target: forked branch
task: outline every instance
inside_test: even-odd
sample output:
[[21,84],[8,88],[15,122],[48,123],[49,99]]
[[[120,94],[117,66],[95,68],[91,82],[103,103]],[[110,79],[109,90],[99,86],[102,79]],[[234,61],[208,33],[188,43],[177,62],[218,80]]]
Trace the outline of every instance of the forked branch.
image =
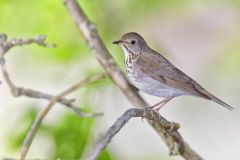
[[175,135],[178,139],[182,139],[181,135],[177,132],[176,132],[179,128],[180,127],[179,124],[170,122],[165,119],[159,114],[149,109],[141,109],[131,108],[133,109],[128,109],[122,116],[117,119],[115,123],[111,126],[105,134],[101,137],[100,138],[97,144],[94,146],[93,147],[84,159],[89,160],[93,160],[97,159],[97,158],[101,152],[105,149],[112,139],[121,129],[131,118],[136,117],[146,118],[151,121],[157,123],[160,127],[165,128],[165,129],[169,135]]
[[[58,102],[58,100],[73,92],[83,86],[92,82],[105,78],[106,75],[101,73],[102,74],[94,75],[96,76],[91,76],[73,85],[62,92],[56,96],[55,96],[50,100],[48,105],[39,112],[32,125],[30,130],[27,135],[24,141],[21,153],[21,158],[19,159],[23,160],[25,159],[30,146],[33,140],[33,139],[37,132],[43,120],[52,107]],[[93,114],[88,113],[84,113],[85,116],[88,116],[87,115],[92,117],[93,115]],[[94,114],[94,117],[95,116],[102,115],[100,114]]]
[[[11,80],[6,64],[5,56],[11,48],[18,46],[28,45],[32,44],[36,44],[45,47],[50,48],[55,47],[55,45],[46,43],[46,36],[42,35],[40,35],[34,38],[25,38],[27,39],[20,38],[16,38],[8,41],[7,39],[7,35],[5,34],[0,34],[0,67],[2,71],[3,75],[3,77],[5,80],[13,96],[16,97],[25,96],[31,98],[36,98],[50,100],[56,96],[50,95],[52,94],[45,93],[32,89],[21,87],[16,86],[12,80]],[[80,116],[95,116],[93,115],[88,113],[86,114],[79,108],[73,104],[74,100],[75,99],[67,99],[63,97],[62,97],[57,100],[57,101],[62,104],[74,111],[74,112]],[[104,73],[101,74],[104,75]]]
[[66,106],[71,109],[78,115],[84,117],[93,117],[98,116],[103,114],[99,113],[86,113],[84,112],[73,104],[74,100],[75,99],[68,99],[70,100],[63,98],[67,95],[75,91],[81,87],[89,83],[94,82],[105,78],[108,76],[104,73],[100,73],[96,75],[88,77],[83,80],[82,80],[71,86],[56,96],[55,96],[45,93],[31,89],[16,86],[11,79],[8,72],[5,60],[5,56],[8,51],[12,48],[16,46],[28,45],[34,43],[41,46],[48,47],[53,47],[56,45],[53,45],[45,43],[46,37],[41,35],[36,37],[37,38],[21,39],[13,39],[9,41],[7,41],[7,35],[3,34],[0,34],[0,67],[2,71],[3,75],[3,77],[11,91],[12,95],[16,97],[24,96],[32,98],[38,98],[45,99],[49,100],[49,104],[39,112],[28,133],[26,138],[25,138],[21,153],[21,155],[20,159],[23,160],[26,158],[27,153],[34,138],[42,122],[47,114],[54,105],[58,102]]

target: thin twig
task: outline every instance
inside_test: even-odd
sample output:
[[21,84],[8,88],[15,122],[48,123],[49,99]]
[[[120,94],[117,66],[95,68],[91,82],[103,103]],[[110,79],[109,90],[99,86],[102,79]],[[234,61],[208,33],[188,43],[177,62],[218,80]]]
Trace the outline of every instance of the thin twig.
[[[40,35],[34,38],[24,39],[18,38],[20,39],[14,39],[7,41],[7,35],[5,34],[0,34],[0,67],[2,71],[3,75],[4,78],[9,87],[11,92],[14,97],[27,96],[25,97],[50,100],[55,96],[45,93],[32,89],[22,87],[18,87],[14,84],[9,75],[6,64],[5,60],[5,56],[8,51],[12,48],[18,46],[28,45],[32,44],[36,44],[45,47],[55,47],[55,45],[46,43],[46,36],[42,35]],[[79,116],[94,117],[95,115],[96,114],[86,113],[82,112],[82,110],[73,104],[74,100],[74,99],[59,98],[57,101],[62,104],[69,108],[73,111]],[[104,75],[104,72],[100,74]]]
[[44,35],[39,35],[33,38],[29,38],[25,39],[21,38],[16,39],[12,39],[8,41],[7,40],[8,38],[6,34],[0,34],[0,44],[2,47],[0,48],[4,49],[0,52],[0,54],[5,53],[10,49],[13,47],[26,45],[33,44],[37,44],[37,45],[49,48],[56,47],[56,45],[54,44],[50,44],[45,42],[47,37]]
[[[64,0],[64,4],[70,13],[74,21],[78,27],[83,36],[86,40],[89,46],[92,50],[98,60],[103,67],[106,71],[109,76],[113,81],[123,92],[132,104],[137,107],[146,107],[147,103],[143,99],[133,88],[127,80],[123,73],[121,71],[116,64],[114,60],[107,49],[101,38],[98,34],[95,26],[88,18],[76,0]],[[170,154],[174,155],[179,154],[183,157],[188,160],[202,160],[201,156],[196,153],[183,139],[178,140],[172,135],[166,134],[166,129],[161,127],[155,122],[151,123],[153,127],[162,138],[170,150]],[[181,134],[177,132],[179,135]]]
[[33,139],[37,132],[43,120],[47,114],[54,105],[60,99],[73,92],[83,86],[92,82],[105,78],[106,75],[104,74],[99,74],[97,75],[91,76],[73,85],[65,90],[61,93],[51,99],[48,105],[39,112],[32,125],[30,130],[27,135],[24,141],[21,153],[21,155],[20,159],[23,160],[26,158],[27,153],[29,149]]
[[5,34],[0,34],[0,63],[3,74],[4,77],[7,83],[10,88],[13,95],[17,97],[17,96],[21,96],[21,93],[22,89],[15,86],[11,80],[6,68],[5,61],[4,57],[7,52],[12,48],[17,46],[21,46],[25,45],[34,44],[34,43],[44,47],[55,47],[55,45],[53,44],[48,44],[45,42],[46,38],[46,36],[42,35],[40,35],[34,38],[22,39],[23,38],[15,39],[14,39],[7,41],[7,35]]
[[179,140],[183,139],[182,138],[181,135],[177,132],[176,132],[179,128],[180,127],[179,124],[170,122],[168,121],[159,114],[149,109],[142,109],[130,108],[132,109],[128,109],[121,117],[119,117],[116,121],[108,130],[99,140],[97,143],[87,155],[87,157],[83,159],[89,160],[93,160],[97,159],[97,158],[101,152],[105,149],[112,139],[121,129],[131,118],[136,117],[147,118],[148,120],[156,122],[161,127],[166,129],[167,133],[173,135],[174,133]]
[[24,39],[13,39],[9,41],[7,41],[7,35],[3,34],[0,34],[0,67],[2,71],[3,75],[4,78],[11,91],[12,95],[16,97],[25,96],[32,98],[38,98],[45,99],[49,100],[49,104],[44,108],[40,111],[32,125],[30,130],[27,135],[22,148],[21,155],[21,160],[25,159],[26,156],[33,139],[39,128],[44,118],[57,101],[58,102],[68,107],[74,111],[77,115],[87,117],[93,117],[98,116],[103,114],[99,113],[84,113],[81,109],[77,107],[73,104],[74,100],[72,99],[68,100],[63,97],[65,96],[76,90],[82,86],[91,82],[92,82],[106,78],[108,76],[104,73],[100,73],[96,75],[92,76],[89,77],[73,85],[61,93],[59,95],[55,96],[37,91],[35,90],[16,86],[11,79],[9,75],[4,57],[9,50],[14,47],[17,46],[27,45],[35,43],[36,44],[45,47],[53,47],[56,45],[53,45],[45,43],[46,37],[42,35],[38,36],[34,38]]

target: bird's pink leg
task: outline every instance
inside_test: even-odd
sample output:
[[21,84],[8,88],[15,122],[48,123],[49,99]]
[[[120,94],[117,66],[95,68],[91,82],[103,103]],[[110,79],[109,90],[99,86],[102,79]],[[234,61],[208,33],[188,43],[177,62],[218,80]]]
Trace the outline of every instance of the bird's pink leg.
[[159,112],[160,109],[168,102],[172,99],[174,98],[172,97],[168,97],[170,98],[167,98],[152,106],[151,107],[152,110],[158,112]]
[[[174,98],[172,97],[168,97],[170,98],[167,98],[150,107],[149,106],[150,110],[150,111],[153,117],[154,113],[152,112],[159,112],[160,109],[168,102],[172,99]],[[142,121],[143,123],[143,118],[145,117],[142,117]]]

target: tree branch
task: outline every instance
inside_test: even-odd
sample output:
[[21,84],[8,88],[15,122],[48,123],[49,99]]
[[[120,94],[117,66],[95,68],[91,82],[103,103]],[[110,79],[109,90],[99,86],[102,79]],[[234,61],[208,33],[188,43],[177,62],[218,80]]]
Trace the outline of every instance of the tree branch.
[[[13,96],[16,97],[24,96],[32,98],[45,99],[50,100],[55,96],[32,89],[22,87],[18,87],[14,84],[9,75],[6,64],[5,60],[5,56],[8,51],[12,48],[18,46],[29,45],[34,43],[41,46],[46,47],[55,47],[55,45],[53,44],[48,44],[45,42],[46,38],[44,35],[40,35],[34,38],[22,39],[14,39],[7,41],[7,35],[5,34],[0,34],[0,67],[2,71],[3,75],[3,77],[8,85]],[[58,98],[58,102],[64,105],[74,111],[77,115],[82,116],[87,116],[87,117],[91,116],[95,116],[95,114],[92,115],[88,113],[83,113],[81,109],[74,105],[73,102],[76,100],[72,99]],[[107,76],[103,73],[99,74],[102,75],[102,79],[106,77]]]
[[92,50],[99,62],[106,71],[115,84],[121,89],[129,100],[130,101],[136,106],[140,107],[141,106],[146,106],[146,104],[142,98],[135,92],[135,87],[134,89],[130,83],[128,83],[128,82],[122,71],[121,71],[112,57],[109,53],[107,49],[102,40],[98,34],[95,26],[87,17],[79,5],[75,0],[64,0],[64,4],[65,4],[73,19],[76,24],[86,40],[89,46]]
[[[98,34],[95,26],[88,18],[76,0],[64,0],[64,4],[70,13],[74,21],[78,27],[83,36],[86,40],[89,46],[92,50],[98,60],[103,67],[106,71],[109,76],[113,81],[123,92],[132,104],[137,107],[146,107],[147,104],[130,84],[124,75],[118,67],[106,47],[102,40]],[[166,129],[160,126],[155,122],[151,124],[158,133],[162,138],[167,145],[170,151],[170,154],[173,155],[179,154],[183,157],[188,160],[199,160],[204,159],[199,155],[182,139],[176,139],[176,137],[172,135],[166,134],[167,133]],[[180,135],[179,131],[176,133]]]
[[93,160],[97,159],[97,158],[101,152],[105,149],[112,139],[122,128],[130,119],[134,117],[138,117],[147,118],[148,120],[156,122],[160,127],[165,128],[168,134],[173,135],[178,139],[180,140],[182,139],[181,135],[177,132],[175,132],[179,129],[180,125],[176,123],[172,123],[168,121],[159,114],[158,113],[153,111],[150,109],[142,109],[130,108],[132,109],[128,109],[121,117],[119,117],[116,121],[108,130],[99,140],[99,141],[94,147],[87,155],[87,156],[88,157],[83,159],[89,160]]
[[100,73],[96,75],[88,77],[84,79],[73,85],[61,93],[56,96],[54,96],[34,90],[16,86],[11,79],[8,73],[4,57],[9,50],[14,47],[17,46],[27,45],[35,43],[41,46],[48,47],[53,47],[56,45],[53,45],[45,43],[46,37],[44,36],[39,36],[35,38],[23,39],[15,39],[8,41],[7,40],[7,35],[3,34],[0,34],[0,67],[2,71],[3,75],[4,78],[7,84],[11,91],[12,95],[16,97],[25,96],[32,98],[40,98],[49,100],[49,104],[39,112],[35,120],[32,125],[30,130],[27,135],[22,148],[21,155],[21,160],[25,159],[28,151],[33,139],[37,132],[43,120],[52,107],[58,102],[62,104],[63,104],[71,109],[77,114],[80,116],[85,117],[93,117],[98,116],[103,114],[99,113],[84,113],[81,109],[77,107],[73,104],[74,100],[72,99],[69,100],[64,98],[67,95],[73,92],[83,86],[89,83],[106,78],[108,76],[104,73]]
[[[74,91],[87,84],[101,79],[105,77],[105,74],[97,74],[99,75],[91,76],[73,85],[61,93],[51,99],[48,105],[39,112],[32,125],[30,130],[27,135],[24,141],[21,153],[21,158],[19,159],[23,160],[25,159],[28,151],[33,139],[37,132],[43,120],[52,107],[58,102],[58,100]],[[94,116],[91,114],[89,114],[89,116]],[[98,115],[100,114],[95,114],[95,116]],[[83,113],[86,114],[88,113]]]

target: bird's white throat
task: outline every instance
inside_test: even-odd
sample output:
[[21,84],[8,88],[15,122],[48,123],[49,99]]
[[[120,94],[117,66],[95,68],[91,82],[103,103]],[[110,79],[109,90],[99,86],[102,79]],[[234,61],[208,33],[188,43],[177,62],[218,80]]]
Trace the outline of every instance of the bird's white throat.
[[121,47],[124,53],[125,59],[127,59],[130,53],[129,52],[125,47],[121,45]]

